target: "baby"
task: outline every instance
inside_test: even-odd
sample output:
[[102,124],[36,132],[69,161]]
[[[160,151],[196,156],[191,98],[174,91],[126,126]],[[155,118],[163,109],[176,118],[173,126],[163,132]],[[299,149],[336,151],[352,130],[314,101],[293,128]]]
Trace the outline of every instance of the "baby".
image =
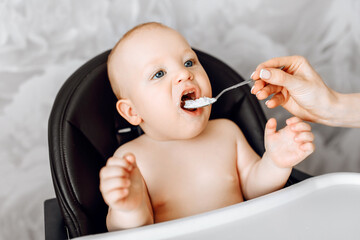
[[108,59],[108,73],[112,88],[118,99],[116,107],[120,115],[133,125],[140,125],[145,134],[119,147],[100,172],[100,189],[109,209],[107,217],[107,226],[110,231],[135,227],[184,217],[227,206],[260,196],[282,188],[290,175],[292,167],[304,159],[314,151],[313,136],[310,126],[296,117],[288,119],[286,128],[276,131],[276,119],[271,119],[267,122],[265,132],[265,144],[266,152],[260,158],[249,145],[241,131],[236,124],[226,119],[209,120],[211,106],[188,110],[183,108],[185,99],[196,99],[203,96],[212,97],[211,84],[206,73],[188,42],[177,31],[158,23],[147,23],[138,26],[126,33],[113,49]]

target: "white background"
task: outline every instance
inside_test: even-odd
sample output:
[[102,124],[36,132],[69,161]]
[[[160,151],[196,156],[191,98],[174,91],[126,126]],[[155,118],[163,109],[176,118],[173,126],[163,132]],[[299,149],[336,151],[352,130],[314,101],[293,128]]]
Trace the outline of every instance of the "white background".
[[[272,57],[288,55],[302,55],[308,58],[310,62],[321,75],[329,86],[340,92],[360,92],[360,2],[355,0],[304,1],[273,0],[234,1],[184,0],[180,1],[152,0],[75,0],[49,1],[33,0],[0,0],[0,203],[0,239],[44,239],[43,212],[43,200],[54,197],[49,167],[47,143],[47,121],[54,98],[60,87],[70,74],[92,57],[112,47],[125,32],[137,24],[149,21],[158,21],[176,29],[184,35],[192,46],[215,56],[231,66],[246,79],[259,63]],[[316,137],[316,152],[297,167],[315,176],[330,172],[349,171],[360,172],[360,129],[334,128],[311,124]],[[275,110],[265,110],[267,117],[276,117],[281,125],[290,114],[279,108]]]

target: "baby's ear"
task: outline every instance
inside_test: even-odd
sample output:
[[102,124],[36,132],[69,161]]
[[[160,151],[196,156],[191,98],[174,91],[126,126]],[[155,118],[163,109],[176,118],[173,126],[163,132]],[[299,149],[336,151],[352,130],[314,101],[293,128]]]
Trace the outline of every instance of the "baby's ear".
[[139,125],[142,121],[142,119],[141,117],[137,112],[132,103],[131,100],[127,99],[121,99],[117,101],[116,106],[118,113],[131,124],[137,126],[135,125]]

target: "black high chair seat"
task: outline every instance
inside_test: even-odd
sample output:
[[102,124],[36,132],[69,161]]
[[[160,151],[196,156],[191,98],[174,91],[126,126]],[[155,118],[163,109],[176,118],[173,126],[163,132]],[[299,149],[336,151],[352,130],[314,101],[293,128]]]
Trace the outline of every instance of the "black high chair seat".
[[[55,100],[49,120],[48,133],[49,151],[52,177],[56,195],[56,200],[49,200],[45,202],[45,231],[46,239],[65,239],[66,235],[73,237],[106,232],[106,222],[107,208],[99,189],[99,172],[109,158],[120,145],[139,136],[142,132],[140,128],[132,126],[118,115],[115,107],[116,99],[111,89],[107,76],[106,61],[110,51],[106,51],[90,60],[82,66],[64,83]],[[228,118],[235,122],[241,129],[249,143],[258,154],[262,155],[264,151],[264,129],[266,118],[256,98],[251,94],[248,86],[232,90],[222,96],[212,108],[211,119],[220,118]],[[223,89],[244,80],[235,71],[221,61],[199,50],[195,50],[201,63],[209,76],[212,86],[214,97]],[[298,182],[309,176],[294,169],[287,184],[288,185]],[[120,129],[129,131],[119,133]]]

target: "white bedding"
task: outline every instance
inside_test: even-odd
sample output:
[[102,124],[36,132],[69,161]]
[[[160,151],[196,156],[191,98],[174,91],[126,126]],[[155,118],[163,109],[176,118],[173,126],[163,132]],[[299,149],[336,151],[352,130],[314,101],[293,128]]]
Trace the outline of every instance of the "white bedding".
[[[0,183],[0,239],[42,239],[44,235],[43,220],[43,201],[54,196],[48,160],[47,143],[47,122],[51,106],[57,92],[62,84],[71,73],[87,60],[112,47],[121,35],[136,24],[148,21],[159,21],[180,31],[194,47],[207,52],[223,60],[243,76],[247,78],[258,64],[272,57],[297,54],[307,57],[329,86],[341,92],[360,92],[360,2],[355,0],[314,1],[310,0],[298,1],[277,0],[234,1],[184,0],[180,1],[152,0],[76,0],[49,1],[1,0],[0,6],[0,172],[2,179]],[[344,171],[360,172],[360,129],[332,128],[313,124],[313,130],[316,136],[316,152],[305,161],[299,165],[300,169],[314,175],[331,172]],[[279,108],[274,110],[265,110],[268,117],[275,116],[282,124],[289,115]]]

